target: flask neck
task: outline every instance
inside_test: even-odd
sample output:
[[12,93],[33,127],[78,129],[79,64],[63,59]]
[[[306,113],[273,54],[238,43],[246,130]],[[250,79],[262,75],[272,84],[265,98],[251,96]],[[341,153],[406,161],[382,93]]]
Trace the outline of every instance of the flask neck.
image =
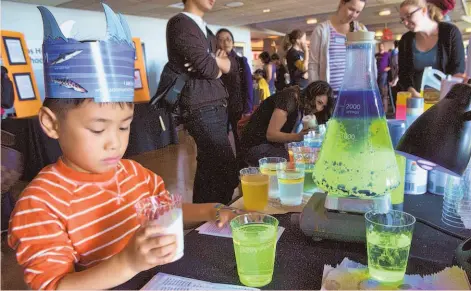
[[376,84],[375,63],[375,59],[374,54],[375,50],[375,46],[373,42],[362,42],[360,43],[350,43],[347,45],[346,60],[346,69],[344,83],[348,86],[347,89],[356,90],[363,89],[373,89],[374,84]]

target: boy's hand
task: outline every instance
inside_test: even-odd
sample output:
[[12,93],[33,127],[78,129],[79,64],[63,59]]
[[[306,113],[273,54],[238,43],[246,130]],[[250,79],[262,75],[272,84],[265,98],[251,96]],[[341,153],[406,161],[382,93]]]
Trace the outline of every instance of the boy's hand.
[[138,273],[156,266],[166,264],[171,262],[176,254],[177,246],[176,235],[163,234],[163,228],[156,225],[149,224],[149,225],[139,228],[132,239],[128,243],[126,247],[121,254],[125,263],[132,272]]
[[233,208],[226,207],[225,205],[219,204],[213,204],[213,214],[212,216],[218,227],[222,228],[234,218],[239,215],[246,213],[244,210]]

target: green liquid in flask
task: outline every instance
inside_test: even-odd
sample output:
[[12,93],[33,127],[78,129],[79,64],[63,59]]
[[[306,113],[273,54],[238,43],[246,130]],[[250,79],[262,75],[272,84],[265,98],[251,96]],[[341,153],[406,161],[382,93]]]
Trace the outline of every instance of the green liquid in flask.
[[388,194],[399,185],[399,175],[395,156],[386,120],[382,108],[378,107],[377,96],[374,91],[342,91],[333,117],[329,122],[325,139],[314,169],[313,178],[316,185],[326,191],[332,196],[344,197],[369,198]]

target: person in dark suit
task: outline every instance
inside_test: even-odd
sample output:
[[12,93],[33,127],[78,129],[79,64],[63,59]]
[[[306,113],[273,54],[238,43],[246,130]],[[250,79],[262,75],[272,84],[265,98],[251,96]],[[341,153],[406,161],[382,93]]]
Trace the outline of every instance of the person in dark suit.
[[197,148],[197,166],[193,189],[193,203],[219,202],[226,204],[231,200],[234,190],[239,183],[236,160],[229,141],[227,130],[227,118],[228,93],[220,77],[230,71],[231,63],[225,51],[216,49],[216,40],[213,33],[206,25],[203,19],[204,14],[212,9],[216,0],[183,0],[185,10],[168,20],[166,36],[167,42],[168,63],[162,74],[167,74],[166,70],[171,70],[179,74],[186,73],[189,77],[180,94],[179,104],[181,116],[185,127],[196,142]]

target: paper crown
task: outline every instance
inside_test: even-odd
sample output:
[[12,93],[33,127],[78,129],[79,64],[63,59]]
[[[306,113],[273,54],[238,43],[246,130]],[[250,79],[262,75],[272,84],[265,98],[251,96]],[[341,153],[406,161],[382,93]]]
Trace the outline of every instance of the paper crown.
[[135,50],[130,31],[126,21],[121,14],[116,15],[110,7],[103,3],[107,23],[107,30],[105,40],[93,41],[80,41],[70,38],[66,38],[60,29],[52,13],[46,8],[42,6],[37,6],[41,13],[44,28],[43,55],[44,73],[46,97],[63,99],[70,98],[93,98],[95,102],[133,102],[134,96],[134,72]]

